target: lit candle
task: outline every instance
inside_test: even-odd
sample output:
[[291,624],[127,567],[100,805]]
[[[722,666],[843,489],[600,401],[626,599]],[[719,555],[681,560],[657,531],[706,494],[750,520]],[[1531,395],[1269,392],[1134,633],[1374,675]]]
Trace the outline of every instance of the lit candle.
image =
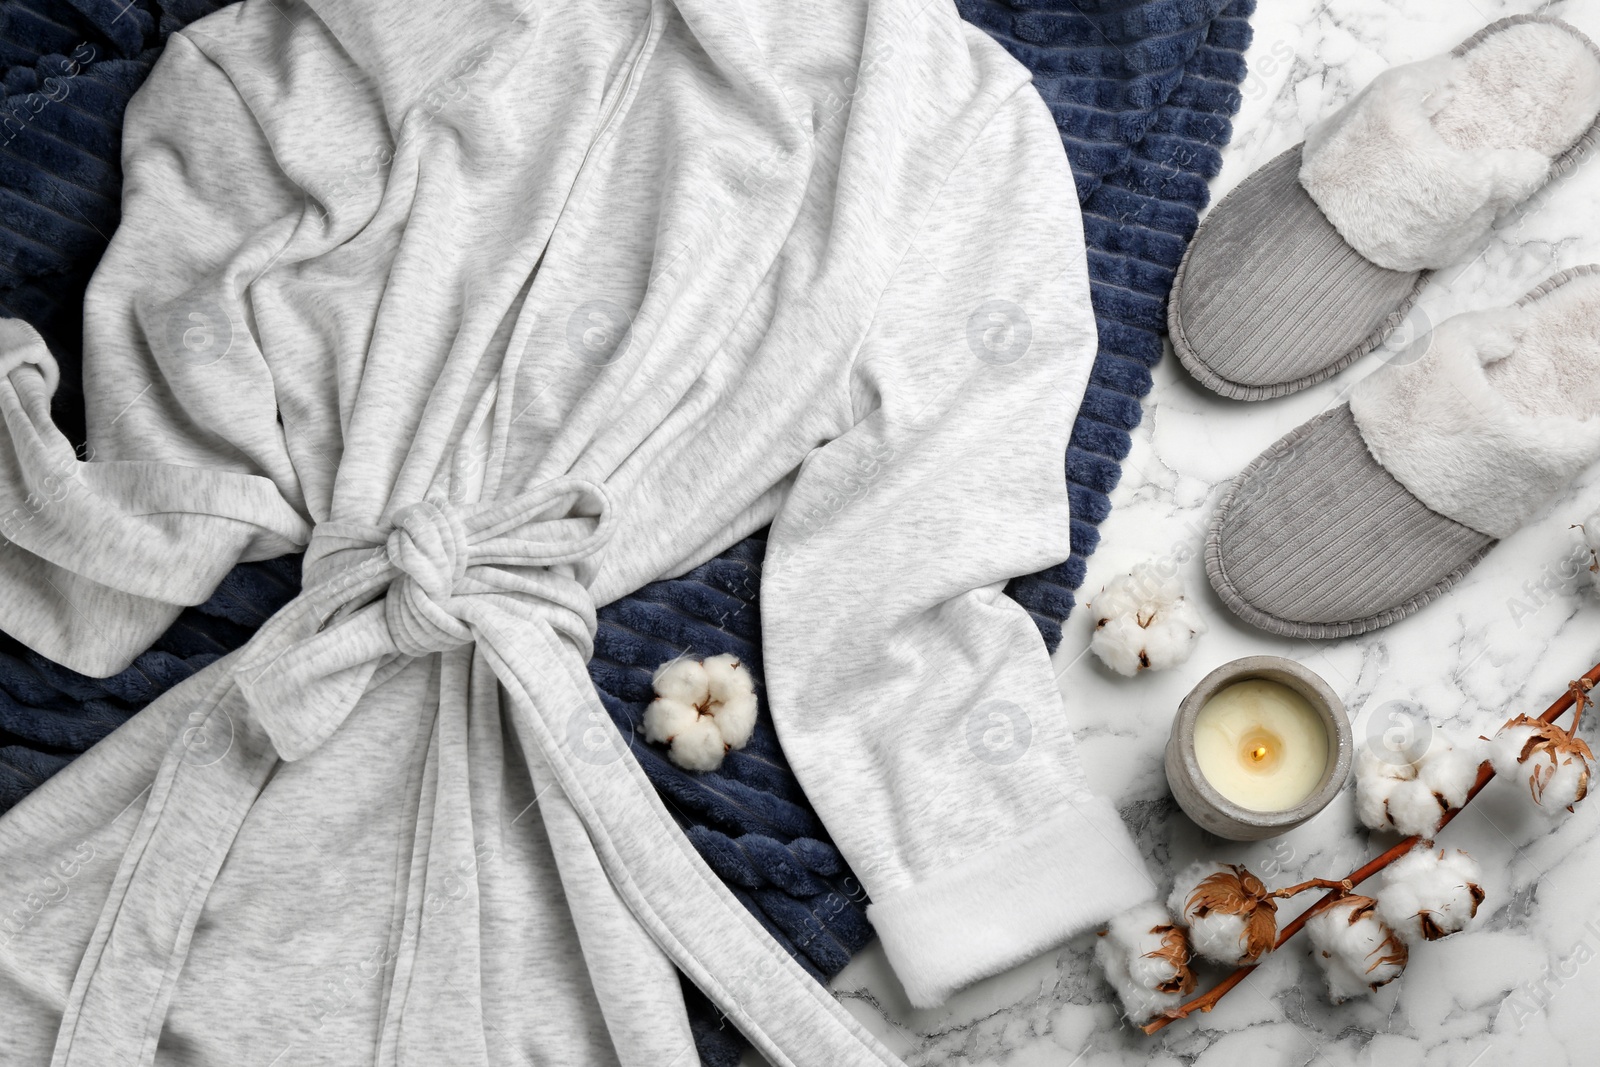
[[1263,812],[1286,811],[1304,802],[1321,785],[1329,759],[1329,740],[1324,718],[1302,694],[1284,684],[1263,678],[1249,678],[1223,686],[1200,707],[1193,724],[1194,755],[1202,776],[1224,797],[1243,808]]
[[1341,701],[1324,680],[1298,662],[1274,656],[1251,656],[1225,663],[1207,674],[1183,699],[1173,720],[1164,758],[1165,773],[1179,806],[1201,828],[1230,840],[1260,840],[1293,829],[1324,809],[1346,784],[1351,768],[1353,749],[1350,726]]

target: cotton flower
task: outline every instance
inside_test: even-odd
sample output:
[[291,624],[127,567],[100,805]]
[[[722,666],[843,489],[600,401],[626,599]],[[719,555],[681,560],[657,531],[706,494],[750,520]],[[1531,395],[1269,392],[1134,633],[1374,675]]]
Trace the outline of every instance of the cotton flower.
[[1490,742],[1491,759],[1497,773],[1513,780],[1520,777],[1527,781],[1533,800],[1547,814],[1553,816],[1563,809],[1569,811],[1586,796],[1594,755],[1586,743],[1559,725],[1525,715],[1520,715],[1503,725]]
[[1161,670],[1186,662],[1198,637],[1208,629],[1196,608],[1185,596],[1183,584],[1176,574],[1164,575],[1154,562],[1137,564],[1130,573],[1116,577],[1103,588],[1090,605],[1096,621],[1090,648],[1111,669],[1128,677],[1146,669]]
[[1312,956],[1324,973],[1330,996],[1335,1003],[1366,994],[1397,977],[1404,969],[1408,959],[1407,943],[1378,915],[1376,899],[1360,895],[1346,895],[1309,919],[1305,927],[1312,944]]
[[727,750],[744,748],[752,735],[757,715],[757,700],[752,676],[734,655],[723,654],[701,661],[678,658],[660,666],[652,679],[656,698],[647,708],[644,717],[645,736],[648,741],[668,744],[671,761],[688,770],[707,771],[718,768]]
[[1358,752],[1356,771],[1356,800],[1358,816],[1363,824],[1372,830],[1394,830],[1404,835],[1432,836],[1445,810],[1463,805],[1486,755],[1482,740],[1446,731],[1438,731],[1425,753],[1414,762],[1384,759],[1368,748]]
[[1260,880],[1243,866],[1203,861],[1189,865],[1177,878],[1166,905],[1178,923],[1188,928],[1190,943],[1197,955],[1227,965],[1252,964],[1273,947],[1277,935],[1276,903]]
[[1487,747],[1480,738],[1460,733],[1441,731],[1418,762],[1419,778],[1447,807],[1454,808],[1462,806],[1476,781],[1482,763],[1488,758]]
[[1449,851],[1418,847],[1408,853],[1385,869],[1382,889],[1378,892],[1377,915],[1409,944],[1440,939],[1465,928],[1475,916],[1484,897],[1479,866],[1471,856],[1460,850]]
[[1138,1026],[1180,1005],[1196,984],[1195,976],[1188,965],[1189,953],[1183,930],[1174,924],[1164,908],[1157,902],[1145,902],[1113,918],[1096,945],[1096,956],[1122,1004],[1125,1016]]
[[724,741],[733,748],[742,749],[752,735],[757,715],[757,701],[753,678],[733,654],[722,654],[705,660],[703,666],[708,679],[708,690],[713,716]]
[[[669,746],[669,758],[683,768],[693,771],[708,771],[718,769],[727,750],[727,746],[713,719],[709,716],[697,715],[694,721],[681,728],[665,740]],[[648,723],[647,718],[647,739],[652,739]]]
[[659,698],[690,706],[704,702],[709,692],[709,676],[702,661],[681,658],[670,661],[658,668],[653,677],[653,688]]
[[1431,790],[1414,775],[1414,767],[1408,764],[1396,765],[1374,758],[1358,757],[1356,794],[1357,811],[1363,825],[1375,830],[1393,830],[1403,835],[1432,836],[1445,807]]

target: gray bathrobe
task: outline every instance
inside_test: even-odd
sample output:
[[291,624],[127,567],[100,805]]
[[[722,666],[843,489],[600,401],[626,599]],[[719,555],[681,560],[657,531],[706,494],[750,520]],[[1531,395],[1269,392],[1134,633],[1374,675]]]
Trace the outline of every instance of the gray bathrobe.
[[89,449],[77,455],[48,418],[57,368],[30,327],[0,321],[0,627],[47,656],[94,675],[117,671],[238,562],[306,548],[305,591],[242,648],[175,688],[0,819],[0,1061],[12,1065],[691,1064],[695,1058],[674,965],[689,974],[776,1065],[896,1062],[762,931],[693,851],[612,727],[586,675],[597,605],[689,568],[770,522],[761,604],[770,713],[801,783],[874,901],[870,915],[911,1001],[925,1006],[1097,923],[1154,891],[1116,810],[1087,789],[1045,647],[1003,582],[1066,558],[1069,520],[1061,456],[1096,351],[1084,246],[1069,167],[1050,117],[1021,66],[939,0],[581,0],[560,4],[246,0],[177,32],[126,116],[124,219],[90,286],[84,322]]

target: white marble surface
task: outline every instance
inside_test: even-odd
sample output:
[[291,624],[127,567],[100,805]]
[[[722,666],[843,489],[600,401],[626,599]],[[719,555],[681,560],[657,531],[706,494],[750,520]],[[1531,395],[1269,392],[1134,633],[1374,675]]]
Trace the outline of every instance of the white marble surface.
[[[1373,356],[1319,387],[1280,400],[1250,405],[1218,399],[1193,383],[1170,354],[1162,363],[1085,587],[1090,594],[1117,572],[1148,557],[1177,560],[1211,627],[1188,664],[1167,673],[1123,680],[1086,653],[1090,618],[1077,611],[1055,663],[1094,785],[1121,806],[1159,878],[1197,856],[1247,863],[1272,884],[1346,873],[1393,841],[1358,828],[1349,791],[1313,822],[1274,842],[1242,846],[1203,836],[1170,801],[1160,763],[1170,718],[1182,695],[1211,668],[1234,657],[1265,652],[1297,658],[1323,675],[1348,704],[1359,745],[1367,730],[1387,727],[1393,702],[1412,702],[1437,721],[1487,728],[1518,711],[1537,713],[1600,657],[1600,601],[1574,573],[1575,523],[1600,504],[1600,470],[1593,471],[1533,524],[1504,542],[1447,597],[1400,624],[1362,637],[1314,644],[1270,637],[1233,619],[1210,591],[1199,556],[1202,534],[1220,485],[1278,437],[1333,404],[1378,363]],[[911,1011],[875,944],[832,983],[837,996],[911,1065],[947,1063],[1079,1067],[1144,1064],[1489,1067],[1500,1064],[1592,1064],[1600,1061],[1594,1005],[1600,998],[1600,805],[1592,801],[1553,828],[1508,783],[1496,781],[1440,838],[1477,856],[1486,868],[1488,896],[1477,929],[1419,949],[1403,977],[1362,1002],[1329,1005],[1301,937],[1275,955],[1217,1008],[1149,1038],[1118,1021],[1113,995],[1091,962],[1092,935],[963,992],[938,1011]],[[1600,0],[1543,5],[1475,0],[1259,0],[1245,100],[1212,200],[1301,137],[1308,124],[1336,108],[1384,68],[1443,51],[1503,14],[1547,9],[1600,40]],[[1465,309],[1508,303],[1559,269],[1600,259],[1600,167],[1583,167],[1502,222],[1490,247],[1469,265],[1437,273],[1417,306],[1434,322]]]

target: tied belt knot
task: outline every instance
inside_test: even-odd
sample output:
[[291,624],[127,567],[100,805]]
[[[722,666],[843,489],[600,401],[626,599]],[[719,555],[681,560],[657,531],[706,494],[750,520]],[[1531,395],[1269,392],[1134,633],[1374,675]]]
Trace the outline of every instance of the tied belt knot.
[[332,519],[317,525],[307,552],[304,591],[265,625],[241,653],[233,678],[282,759],[301,759],[333,734],[366,690],[399,670],[410,659],[461,647],[476,640],[477,624],[494,618],[500,633],[517,626],[548,625],[588,659],[598,622],[589,588],[614,527],[614,509],[602,484],[578,477],[555,478],[508,500],[459,505],[429,498],[397,508],[383,526]]
[[396,511],[384,548],[386,557],[398,572],[385,597],[385,619],[400,654],[416,657],[461,646],[471,640],[471,628],[450,612],[448,602],[466,575],[470,558],[470,546],[464,522],[455,508],[425,500]]

